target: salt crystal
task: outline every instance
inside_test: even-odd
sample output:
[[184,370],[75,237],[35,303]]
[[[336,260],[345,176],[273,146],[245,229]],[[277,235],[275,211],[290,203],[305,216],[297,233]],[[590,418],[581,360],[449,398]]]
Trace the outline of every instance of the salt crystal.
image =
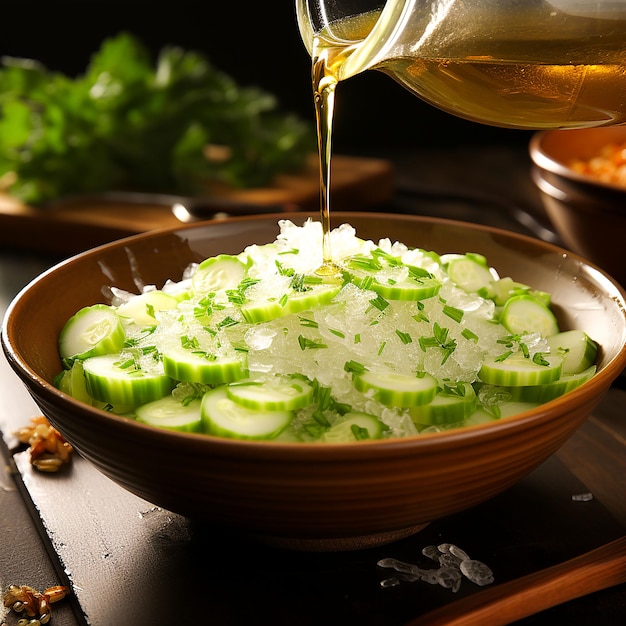
[[442,567],[437,572],[437,579],[440,585],[445,588],[448,588],[455,592],[460,588],[462,575],[458,568],[454,567]]
[[462,561],[468,559],[469,559],[469,555],[464,551],[458,547],[453,544],[449,544],[449,552]]
[[458,557],[451,553],[442,553],[439,557],[439,561],[440,565],[448,567],[458,567],[463,559],[458,558]]
[[440,554],[440,552],[437,547],[433,545],[429,545],[422,549],[422,554],[427,557],[433,560],[438,562]]
[[493,583],[494,580],[492,571],[487,565],[479,561],[472,559],[466,559],[461,562],[460,567],[461,573],[472,582],[480,586],[484,586]]
[[387,558],[381,560],[377,563],[380,567],[393,569],[399,573],[411,575],[416,577],[416,579],[419,578],[420,573],[420,569],[415,565],[404,562],[396,559],[391,558]]
[[420,579],[424,582],[435,585],[435,584],[439,584],[438,570],[433,569],[431,570],[422,570],[422,575],[421,573]]
[[245,339],[250,348],[254,350],[265,350],[270,347],[276,335],[276,331],[273,329],[266,326],[254,326],[249,329],[245,335]]
[[[460,589],[463,576],[472,582],[480,586],[491,584],[494,580],[493,573],[489,567],[482,562],[469,558],[468,554],[456,545],[449,543],[442,543],[437,546],[431,545],[425,546],[422,550],[422,554],[439,564],[439,568],[422,569],[417,566],[391,558],[382,559],[378,562],[379,566],[395,569],[399,573],[398,579],[412,582],[418,579],[429,584],[438,585],[456,592]],[[381,586],[390,586],[389,580],[381,582]]]

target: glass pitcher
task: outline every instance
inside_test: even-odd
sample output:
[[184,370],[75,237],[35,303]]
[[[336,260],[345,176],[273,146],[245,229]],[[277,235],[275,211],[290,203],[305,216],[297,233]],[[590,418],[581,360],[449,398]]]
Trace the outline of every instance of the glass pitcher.
[[370,69],[382,71],[428,103],[457,116],[481,123],[512,128],[540,129],[549,128],[577,128],[621,124],[626,122],[626,0],[316,0],[296,0],[298,24],[303,41],[314,60],[324,53],[326,69],[338,82]]

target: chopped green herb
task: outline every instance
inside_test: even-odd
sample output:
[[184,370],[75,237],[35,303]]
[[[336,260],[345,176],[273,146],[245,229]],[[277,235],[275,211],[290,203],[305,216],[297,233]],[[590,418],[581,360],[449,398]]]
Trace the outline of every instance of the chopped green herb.
[[456,350],[457,344],[455,339],[448,340],[449,328],[441,327],[436,321],[433,326],[433,337],[427,337],[421,336],[418,340],[418,342],[422,351],[426,352],[427,348],[436,347],[441,348],[443,352],[443,358],[441,364],[444,364],[455,350]]
[[460,309],[445,304],[443,307],[443,313],[449,317],[457,323],[462,321],[464,315],[464,311]]
[[227,316],[221,320],[217,325],[218,328],[223,328],[233,326],[239,324],[237,320],[230,316]]
[[395,331],[396,335],[400,338],[401,342],[405,345],[412,343],[412,338],[410,334],[399,330],[400,329],[396,329]]
[[423,303],[424,302],[419,301],[416,303],[418,310],[418,314],[412,316],[413,319],[417,322],[427,322],[427,324],[430,320],[424,312],[425,307]]
[[379,295],[375,298],[369,301],[372,306],[382,312],[389,306],[389,302]]
[[461,334],[464,338],[468,340],[477,342],[479,338],[474,332],[467,328],[466,328],[462,330]]
[[301,335],[298,335],[298,342],[301,350],[310,349],[314,349],[327,348],[327,345],[319,342],[316,342]]
[[370,438],[369,432],[367,428],[361,427],[356,424],[351,424],[351,431],[357,441],[366,440]]
[[362,374],[367,371],[367,368],[362,364],[356,361],[352,360],[348,361],[344,364],[344,370],[349,373]]
[[190,350],[197,349],[199,346],[199,340],[195,337],[191,337],[191,338],[186,335],[182,335],[180,338],[180,342],[182,347]]
[[305,291],[304,282],[304,278],[305,278],[303,274],[294,274],[290,283],[290,286],[294,291],[299,292]]
[[514,351],[509,350],[495,358],[495,362],[502,362],[512,355]]
[[299,317],[300,323],[301,326],[311,328],[318,328],[319,324],[314,320],[308,319],[310,318]]
[[540,352],[538,352],[533,355],[532,361],[536,364],[542,366],[549,366],[550,364],[545,358],[544,354]]

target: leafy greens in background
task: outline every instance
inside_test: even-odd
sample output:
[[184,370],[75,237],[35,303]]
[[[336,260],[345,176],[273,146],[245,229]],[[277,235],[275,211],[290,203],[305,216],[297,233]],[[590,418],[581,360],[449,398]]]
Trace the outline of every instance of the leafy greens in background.
[[210,181],[237,187],[263,186],[278,173],[298,170],[315,144],[313,129],[297,117],[280,112],[274,96],[257,88],[240,88],[232,78],[213,67],[203,55],[172,46],[161,49],[155,65],[143,44],[131,34],[123,33],[105,41],[92,58],[84,74],[75,78],[52,72],[35,60],[3,57],[0,69],[0,187],[27,203],[40,203],[68,194],[120,189],[189,194],[205,192]]

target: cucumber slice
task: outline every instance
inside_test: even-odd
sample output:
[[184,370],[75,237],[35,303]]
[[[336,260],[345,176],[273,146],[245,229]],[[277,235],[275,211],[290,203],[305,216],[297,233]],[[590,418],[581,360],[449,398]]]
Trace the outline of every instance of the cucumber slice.
[[396,283],[390,283],[386,284],[378,281],[373,281],[369,288],[373,291],[387,300],[410,301],[418,301],[435,296],[439,291],[441,287],[440,281],[433,277],[426,277],[411,279]]
[[223,254],[203,260],[191,277],[192,290],[198,294],[206,294],[226,289],[235,289],[247,274],[247,266],[238,258],[231,255]]
[[518,386],[541,385],[551,383],[559,379],[562,369],[562,358],[552,355],[543,356],[547,364],[543,365],[538,364],[518,353],[500,361],[495,358],[487,358],[479,369],[478,375],[481,381],[488,384],[503,386]]
[[499,420],[501,418],[481,408],[477,408],[465,421],[463,426],[471,426],[485,424],[494,422]]
[[450,280],[463,290],[469,293],[474,293],[482,289],[488,288],[494,279],[486,260],[482,255],[474,254],[467,254],[460,256],[451,258],[445,267]]
[[510,387],[506,389],[511,395],[511,400],[518,402],[528,402],[539,404],[550,401],[578,387],[592,378],[596,371],[596,367],[594,364],[582,372],[566,375],[562,375],[558,380],[547,384],[518,387]]
[[175,296],[167,294],[159,290],[155,290],[142,293],[132,298],[118,307],[117,311],[120,316],[127,318],[140,326],[149,326],[157,324],[158,320],[156,314],[160,311],[176,309],[178,305],[178,300]]
[[291,411],[308,406],[313,401],[314,391],[313,387],[299,378],[277,377],[257,380],[247,379],[232,383],[226,387],[227,395],[230,399],[241,406],[256,410],[273,411]]
[[247,356],[245,352],[239,352],[229,355],[213,356],[199,350],[190,350],[180,346],[163,349],[162,356],[163,366],[165,374],[176,380],[214,385],[228,383],[235,381],[247,376]]
[[385,299],[399,301],[418,301],[435,296],[441,288],[441,281],[429,275],[412,275],[397,281],[390,277],[385,283],[373,273],[348,270],[343,273],[345,278],[359,288],[373,291]]
[[549,337],[560,332],[557,320],[551,309],[538,299],[530,295],[518,295],[510,298],[505,304],[503,308],[500,321],[510,333],[519,334],[538,332],[544,337]]
[[516,415],[526,411],[531,410],[539,406],[538,403],[531,402],[509,401],[500,403],[497,408],[498,412],[497,416],[483,408],[479,408],[467,418],[463,425],[469,426],[488,423]]
[[373,291],[387,300],[417,301],[435,296],[441,288],[441,283],[426,270],[422,268],[403,263],[399,257],[395,257],[378,249],[366,255],[355,255],[344,260],[343,279],[350,282],[361,289]]
[[83,361],[77,359],[73,362],[72,367],[68,370],[64,370],[55,380],[55,384],[59,390],[74,398],[87,404],[92,404],[92,399],[87,390],[87,386],[83,368]]
[[322,440],[327,443],[344,443],[374,439],[382,439],[387,427],[375,416],[367,413],[359,412],[350,412],[346,414],[327,431],[322,435]]
[[148,373],[137,369],[120,367],[121,354],[112,354],[91,357],[82,362],[89,395],[97,400],[113,405],[128,406],[135,407],[160,398],[168,394],[174,386],[174,381],[168,376],[160,372]]
[[427,404],[409,408],[409,413],[414,423],[421,425],[436,425],[457,423],[466,420],[476,409],[476,394],[471,384],[466,382],[439,391],[433,400]]
[[314,308],[329,303],[340,290],[340,285],[317,285],[303,292],[290,291],[281,299],[248,302],[242,305],[240,309],[245,320],[249,323],[258,323],[265,322],[291,314],[313,309]]
[[408,407],[421,405],[432,401],[437,393],[438,384],[436,379],[426,372],[415,375],[408,375],[390,372],[365,372],[354,377],[354,387],[361,392],[373,391],[373,397],[384,405],[392,407]]
[[202,432],[201,407],[201,399],[194,399],[185,405],[170,394],[159,399],[137,407],[135,411],[137,420],[151,426],[185,432]]
[[568,331],[564,331],[552,336],[547,339],[552,354],[558,355],[563,357],[563,374],[573,374],[582,372],[595,363],[598,351],[598,346],[583,330],[572,330]]
[[256,301],[243,304],[240,309],[243,316],[247,322],[252,324],[266,322],[286,315],[284,308],[281,304],[278,299],[274,300]]
[[504,277],[493,281],[488,285],[477,290],[477,293],[484,298],[493,300],[496,306],[503,306],[509,298],[518,295],[524,295],[529,293],[530,287],[524,284],[515,281],[509,277]]
[[305,292],[294,292],[288,295],[284,308],[287,314],[297,313],[315,308],[329,303],[340,290],[341,286],[324,284],[313,286]]
[[62,359],[84,359],[96,355],[119,352],[123,346],[125,339],[125,331],[121,320],[113,307],[102,304],[96,304],[81,309],[66,322],[59,336],[59,351]]
[[246,408],[229,399],[224,385],[205,393],[202,400],[201,412],[204,429],[209,434],[231,438],[251,440],[258,440],[273,439],[289,426],[293,418],[293,411],[259,411]]

